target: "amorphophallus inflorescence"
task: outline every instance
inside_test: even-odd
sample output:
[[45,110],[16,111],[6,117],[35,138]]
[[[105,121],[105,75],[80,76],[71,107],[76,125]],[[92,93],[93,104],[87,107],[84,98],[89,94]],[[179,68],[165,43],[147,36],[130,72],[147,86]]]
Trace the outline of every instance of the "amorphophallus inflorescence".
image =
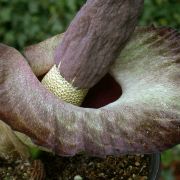
[[[129,1],[111,0],[103,1],[89,0],[80,11],[75,18],[64,35],[58,35],[36,45],[31,46],[25,49],[24,53],[29,65],[21,54],[13,48],[4,45],[0,45],[0,118],[14,130],[25,134],[30,137],[34,144],[45,148],[60,155],[73,155],[83,151],[91,155],[101,156],[110,155],[115,155],[127,153],[151,153],[161,151],[180,143],[180,37],[179,33],[169,28],[141,27],[137,27],[130,39],[128,39],[134,29],[140,9],[143,1]],[[56,96],[56,92],[52,93],[43,85],[36,77],[52,71],[52,67],[55,67],[57,71],[69,84],[77,90],[88,90],[94,87],[105,74],[109,73],[115,83],[114,88],[109,87],[108,94],[117,94],[116,100],[110,103],[109,99],[103,94],[103,89],[99,88],[100,92],[97,90],[95,96],[87,95],[84,106],[88,107],[93,101],[94,105],[90,108],[79,107],[68,103]],[[56,84],[51,84],[48,88],[52,90],[50,87],[57,88]],[[104,99],[108,99],[104,104],[97,104]],[[97,105],[97,109],[93,108]]]

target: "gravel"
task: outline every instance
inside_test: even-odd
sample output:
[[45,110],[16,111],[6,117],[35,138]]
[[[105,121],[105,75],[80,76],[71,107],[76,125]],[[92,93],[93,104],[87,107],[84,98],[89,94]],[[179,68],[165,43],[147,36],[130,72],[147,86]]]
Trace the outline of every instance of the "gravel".
[[55,180],[107,180],[148,180],[148,172],[150,161],[150,156],[146,155],[134,155],[112,156],[108,156],[105,158],[88,157],[87,155],[83,154],[72,157],[63,157],[55,156],[51,154],[47,153],[43,153],[39,160],[30,161],[26,161],[19,158],[15,159],[11,157],[7,157],[6,159],[0,159],[0,179],[3,180]]

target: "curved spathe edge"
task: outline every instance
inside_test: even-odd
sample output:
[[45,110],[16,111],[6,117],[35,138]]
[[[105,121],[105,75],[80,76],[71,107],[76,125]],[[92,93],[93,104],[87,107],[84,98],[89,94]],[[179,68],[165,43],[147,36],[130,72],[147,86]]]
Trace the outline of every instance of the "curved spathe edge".
[[[24,59],[17,51],[7,46],[1,45],[0,50],[1,57],[0,58],[0,96],[0,117],[14,129],[24,133],[31,137],[35,143],[50,149],[60,155],[73,155],[79,152],[84,151],[92,155],[101,156],[112,154],[114,155],[126,153],[149,153],[162,151],[179,143],[180,113],[179,104],[178,100],[180,96],[179,78],[179,65],[177,60],[179,56],[177,49],[175,55],[171,56],[171,52],[166,54],[161,55],[159,49],[153,45],[153,41],[149,41],[154,34],[144,35],[145,39],[138,40],[138,34],[135,34],[112,68],[111,72],[117,82],[121,84],[123,91],[123,96],[118,100],[106,106],[96,110],[95,109],[81,108],[71,105],[60,100],[49,92],[41,85]],[[149,50],[144,54],[142,47]],[[130,50],[136,52],[133,57]],[[138,46],[132,46],[133,42]],[[147,63],[141,63],[142,61]]]

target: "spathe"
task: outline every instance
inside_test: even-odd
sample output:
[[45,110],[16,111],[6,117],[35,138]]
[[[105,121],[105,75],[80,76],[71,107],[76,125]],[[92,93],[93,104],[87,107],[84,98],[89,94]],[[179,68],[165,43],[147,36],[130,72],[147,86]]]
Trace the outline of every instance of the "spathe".
[[18,155],[20,158],[27,159],[30,157],[30,153],[29,152],[28,147],[27,147],[20,141],[16,135],[9,126],[0,120],[0,158],[7,158],[9,155],[12,158],[17,158]]
[[[25,133],[33,139],[36,144],[46,147],[60,155],[73,155],[79,152],[84,151],[92,155],[103,156],[108,154],[135,153],[151,153],[161,151],[180,143],[180,100],[180,70],[179,61],[180,57],[179,48],[179,34],[171,29],[142,28],[138,28],[129,42],[111,69],[111,74],[122,87],[123,93],[119,99],[108,105],[98,109],[82,108],[71,105],[60,100],[44,88],[35,76],[25,60],[15,49],[2,45],[0,47],[0,118],[11,126],[15,130]],[[39,57],[44,58],[43,53],[34,55]],[[33,54],[29,54],[28,61]],[[38,46],[36,44],[34,51]],[[44,47],[42,42],[41,47]]]
[[[70,83],[75,87],[79,89],[88,89],[92,87],[108,72],[110,67],[114,62],[114,60],[118,57],[119,53],[124,47],[130,37],[134,31],[141,11],[143,6],[143,0],[126,0],[128,1],[120,0],[87,0],[80,10],[73,19],[66,31],[61,43],[56,47],[56,52],[57,53],[53,54],[55,63],[62,76]],[[45,64],[49,66],[49,56],[53,56],[46,53],[47,57],[47,61]],[[49,42],[48,46],[54,43],[53,42]],[[51,41],[56,41],[57,36],[56,38]]]

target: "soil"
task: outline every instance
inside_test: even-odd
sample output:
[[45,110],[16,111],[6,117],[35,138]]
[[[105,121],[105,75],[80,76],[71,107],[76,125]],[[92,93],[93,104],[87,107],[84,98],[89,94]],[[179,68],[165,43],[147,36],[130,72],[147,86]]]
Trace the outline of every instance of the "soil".
[[31,162],[25,161],[19,159],[15,160],[11,158],[4,159],[0,159],[0,179],[5,180],[66,180],[111,180],[144,180],[148,179],[148,173],[150,161],[150,156],[144,155],[125,155],[116,157],[112,156],[107,156],[105,159],[93,157],[89,157],[85,155],[77,155],[73,157],[64,157],[54,156],[48,153],[43,153],[39,160],[35,160]]
[[35,160],[31,161],[23,160],[20,158],[12,157],[8,157],[8,156],[4,159],[5,158],[0,158],[0,180],[43,180],[45,176],[44,167],[44,166],[40,160]]

